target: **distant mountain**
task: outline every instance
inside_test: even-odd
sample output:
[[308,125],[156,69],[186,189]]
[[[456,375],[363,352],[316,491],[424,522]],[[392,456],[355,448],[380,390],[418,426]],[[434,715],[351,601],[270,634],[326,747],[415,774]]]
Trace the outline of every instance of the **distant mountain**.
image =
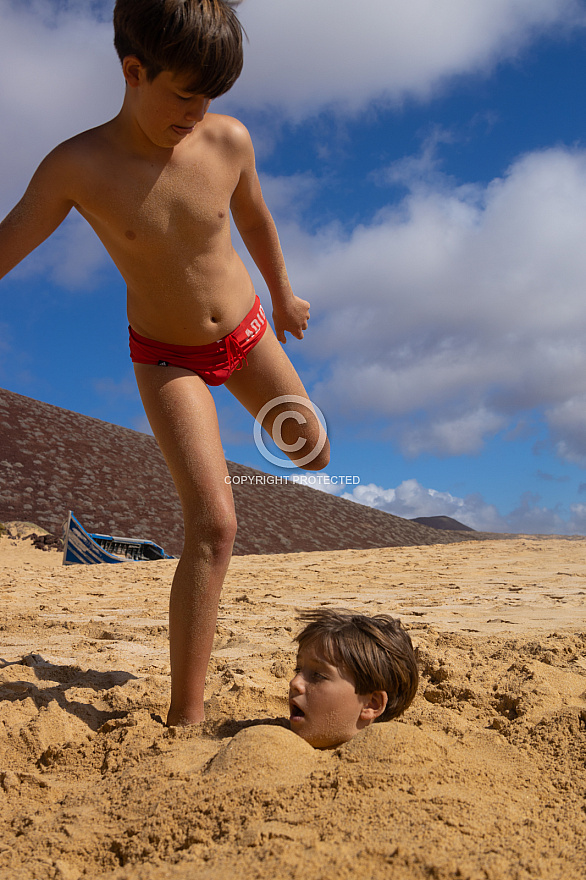
[[440,530],[457,531],[475,531],[475,530],[448,516],[432,516],[430,517],[417,517],[410,520],[413,522]]
[[[183,542],[182,515],[178,496],[154,437],[59,408],[0,389],[0,521],[22,520],[35,523],[58,536],[70,508],[88,531],[152,539],[171,553],[179,555]],[[260,471],[228,462],[239,525],[233,553],[239,555],[351,549],[445,543],[464,540],[464,536],[442,531],[295,483],[269,484]]]

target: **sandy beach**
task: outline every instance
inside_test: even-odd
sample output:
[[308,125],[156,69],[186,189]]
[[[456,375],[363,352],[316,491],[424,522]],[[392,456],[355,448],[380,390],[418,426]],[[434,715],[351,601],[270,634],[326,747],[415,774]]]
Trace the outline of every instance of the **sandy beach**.
[[[63,567],[58,552],[33,549],[29,541],[0,538],[0,818],[0,877],[7,880],[101,880],[223,880],[237,874],[240,880],[335,880],[347,878],[510,880],[583,878],[586,853],[586,538],[521,538],[402,548],[234,557],[224,589],[207,687],[207,723],[189,730],[169,730],[162,725],[168,699],[167,600],[175,561]],[[315,751],[287,729],[287,684],[294,662],[295,610],[321,604],[400,616],[418,651],[422,683],[414,703],[400,721],[374,725],[346,745],[328,752]]]

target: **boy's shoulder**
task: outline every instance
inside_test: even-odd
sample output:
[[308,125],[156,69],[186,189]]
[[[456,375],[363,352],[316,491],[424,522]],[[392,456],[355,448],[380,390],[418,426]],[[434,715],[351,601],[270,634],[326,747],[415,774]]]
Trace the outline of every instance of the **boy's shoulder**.
[[86,163],[98,151],[102,151],[108,142],[107,123],[94,128],[90,129],[75,135],[60,143],[49,152],[44,161],[57,168],[61,167],[65,168],[80,163]]
[[245,125],[234,117],[226,115],[207,112],[205,119],[205,131],[212,137],[222,141],[236,148],[248,148],[251,143],[250,135]]
[[74,201],[80,183],[96,163],[97,156],[104,151],[104,146],[107,139],[104,132],[104,125],[76,135],[62,142],[52,149],[44,158],[35,172],[34,179],[49,190],[53,192],[68,193]]
[[53,152],[59,155],[74,155],[94,146],[101,145],[109,139],[109,132],[115,120],[111,120],[102,124],[74,135],[63,141],[54,148]]

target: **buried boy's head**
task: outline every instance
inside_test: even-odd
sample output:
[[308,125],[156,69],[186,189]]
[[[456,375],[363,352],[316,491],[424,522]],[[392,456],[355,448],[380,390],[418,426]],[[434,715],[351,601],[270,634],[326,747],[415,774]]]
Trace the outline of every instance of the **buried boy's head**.
[[366,616],[343,611],[322,609],[300,612],[299,619],[306,625],[296,638],[299,646],[295,674],[289,686],[290,720],[291,729],[315,748],[331,748],[349,740],[358,732],[376,721],[387,721],[400,715],[412,702],[418,686],[418,671],[411,640],[399,622],[387,615]]

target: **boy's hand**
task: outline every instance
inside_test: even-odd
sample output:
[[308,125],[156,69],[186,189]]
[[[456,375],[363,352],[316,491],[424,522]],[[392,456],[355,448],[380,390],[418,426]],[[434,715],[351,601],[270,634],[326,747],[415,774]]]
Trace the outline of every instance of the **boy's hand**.
[[294,295],[284,304],[280,304],[273,308],[273,321],[277,338],[281,343],[286,344],[286,340],[285,331],[289,332],[293,336],[298,339],[302,339],[307,328],[310,315],[309,311],[310,303]]

